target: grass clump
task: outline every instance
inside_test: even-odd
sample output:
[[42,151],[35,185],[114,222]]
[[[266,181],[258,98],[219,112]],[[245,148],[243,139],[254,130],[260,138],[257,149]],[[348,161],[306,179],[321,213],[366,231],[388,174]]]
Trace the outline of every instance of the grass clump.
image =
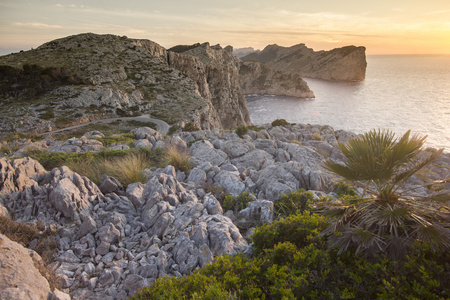
[[164,151],[159,149],[154,151],[142,148],[138,149],[120,150],[106,150],[98,152],[77,153],[47,152],[40,150],[31,150],[27,151],[27,155],[34,159],[38,160],[42,164],[47,171],[57,167],[66,166],[83,176],[87,177],[94,182],[98,184],[103,174],[112,176],[119,180],[122,184],[127,185],[134,182],[140,182],[145,183],[146,179],[142,172],[147,168],[156,168],[164,166]]
[[168,164],[173,166],[177,170],[187,173],[192,169],[193,165],[192,161],[191,160],[191,156],[188,150],[180,147],[174,144],[169,144],[166,149],[165,158]]
[[323,138],[320,133],[316,132],[312,135],[312,139],[318,141],[322,141],[323,139]]
[[284,119],[277,119],[275,120],[270,124],[274,127],[279,126],[283,126],[283,127],[291,124]]
[[111,176],[119,180],[122,184],[126,185],[137,182],[145,183],[147,181],[147,177],[143,171],[151,166],[150,162],[144,154],[140,153],[130,153],[130,154],[119,158],[113,159],[107,159],[99,164],[99,168],[102,169],[104,174]]
[[121,135],[117,135],[107,136],[99,138],[95,138],[95,140],[101,141],[104,147],[108,147],[114,144],[123,144],[130,145],[136,140],[135,138],[135,134],[119,134]]

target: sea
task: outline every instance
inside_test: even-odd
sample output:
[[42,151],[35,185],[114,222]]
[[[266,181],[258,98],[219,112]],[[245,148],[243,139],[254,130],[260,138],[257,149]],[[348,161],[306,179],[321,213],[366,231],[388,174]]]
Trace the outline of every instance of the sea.
[[340,129],[354,132],[359,134],[374,129],[388,129],[401,136],[410,128],[412,133],[427,137],[425,147],[444,148],[446,152],[450,152],[450,55],[379,55],[366,57],[367,61],[366,80],[358,82],[341,82],[304,78],[315,95],[315,98],[305,99],[272,95],[245,95],[247,102],[251,120],[255,124],[266,124],[280,118],[292,123],[330,125],[336,130]]

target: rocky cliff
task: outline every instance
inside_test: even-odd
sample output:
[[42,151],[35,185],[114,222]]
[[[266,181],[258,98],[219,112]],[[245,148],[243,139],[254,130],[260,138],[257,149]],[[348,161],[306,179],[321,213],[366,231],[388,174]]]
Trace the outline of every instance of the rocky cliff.
[[264,64],[257,62],[242,62],[239,70],[241,91],[245,94],[271,94],[288,96],[300,98],[315,98],[314,93],[309,88],[306,82],[297,74],[288,73],[283,71],[271,69]]
[[274,69],[299,75],[299,76],[320,79],[344,81],[357,81],[365,79],[366,66],[365,47],[348,46],[327,51],[316,51],[301,44],[296,45],[289,47],[283,47],[275,44],[268,46],[259,52],[252,53],[242,58],[243,61],[256,60],[265,64]]
[[246,102],[239,87],[239,74],[240,62],[237,58],[233,56],[231,46],[224,49],[217,45],[212,47],[207,43],[187,47],[186,51],[181,50],[181,53],[169,51],[168,56],[168,61],[169,65],[186,75],[195,82],[199,93],[203,99],[207,99],[208,103],[211,107],[211,115],[219,117],[219,121],[223,128],[232,128],[244,124],[250,124],[250,118]]
[[223,49],[203,49],[211,55],[215,55],[215,59],[205,62],[190,55],[169,53],[166,49],[154,42],[110,35],[98,35],[89,33],[67,37],[49,42],[35,49],[0,57],[0,113],[4,119],[1,125],[1,131],[45,131],[85,121],[89,119],[115,115],[134,115],[146,113],[173,124],[191,122],[203,129],[227,128],[248,123],[249,119],[245,101],[239,91],[237,76],[236,59]]

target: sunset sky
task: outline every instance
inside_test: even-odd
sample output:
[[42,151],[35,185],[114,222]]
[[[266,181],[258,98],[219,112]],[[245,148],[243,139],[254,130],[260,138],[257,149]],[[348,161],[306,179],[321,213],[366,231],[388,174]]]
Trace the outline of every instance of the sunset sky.
[[0,0],[0,55],[36,47],[43,43],[58,38],[80,33],[90,32],[102,34],[106,33],[153,40],[166,48],[179,44],[189,44],[208,41],[212,44],[231,45],[236,48],[249,47],[260,49],[271,43],[286,46],[302,43],[315,50],[326,50],[347,45],[365,46],[368,54],[450,54],[450,0],[444,0],[369,0],[317,0],[313,1],[291,0],[228,0],[224,1],[204,0],[127,0],[66,1],[62,0]]

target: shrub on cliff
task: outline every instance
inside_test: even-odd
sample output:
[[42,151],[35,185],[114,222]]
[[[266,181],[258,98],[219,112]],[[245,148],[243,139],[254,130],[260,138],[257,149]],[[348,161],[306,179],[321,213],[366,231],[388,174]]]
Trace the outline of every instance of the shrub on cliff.
[[284,119],[277,119],[275,120],[270,124],[274,127],[279,126],[286,126],[291,124]]
[[392,258],[403,257],[417,240],[428,243],[434,249],[450,249],[450,242],[449,207],[433,198],[427,197],[411,197],[411,191],[404,190],[407,180],[418,171],[438,158],[443,149],[428,154],[421,149],[426,137],[410,136],[410,131],[406,132],[400,139],[395,138],[394,134],[389,131],[372,130],[361,137],[350,139],[347,144],[338,145],[347,159],[344,164],[336,163],[329,159],[324,167],[349,181],[363,185],[365,192],[371,196],[362,198],[357,201],[353,199],[345,199],[339,202],[330,202],[322,204],[325,213],[333,218],[332,225],[327,232],[331,246],[338,246],[340,253],[347,250],[352,250],[358,253],[362,252],[370,256],[376,253],[386,253]]
[[304,189],[300,189],[300,190],[284,195],[274,203],[274,213],[277,218],[281,218],[286,217],[290,215],[300,213],[311,208],[310,205],[314,199],[314,195],[310,192],[306,192]]

